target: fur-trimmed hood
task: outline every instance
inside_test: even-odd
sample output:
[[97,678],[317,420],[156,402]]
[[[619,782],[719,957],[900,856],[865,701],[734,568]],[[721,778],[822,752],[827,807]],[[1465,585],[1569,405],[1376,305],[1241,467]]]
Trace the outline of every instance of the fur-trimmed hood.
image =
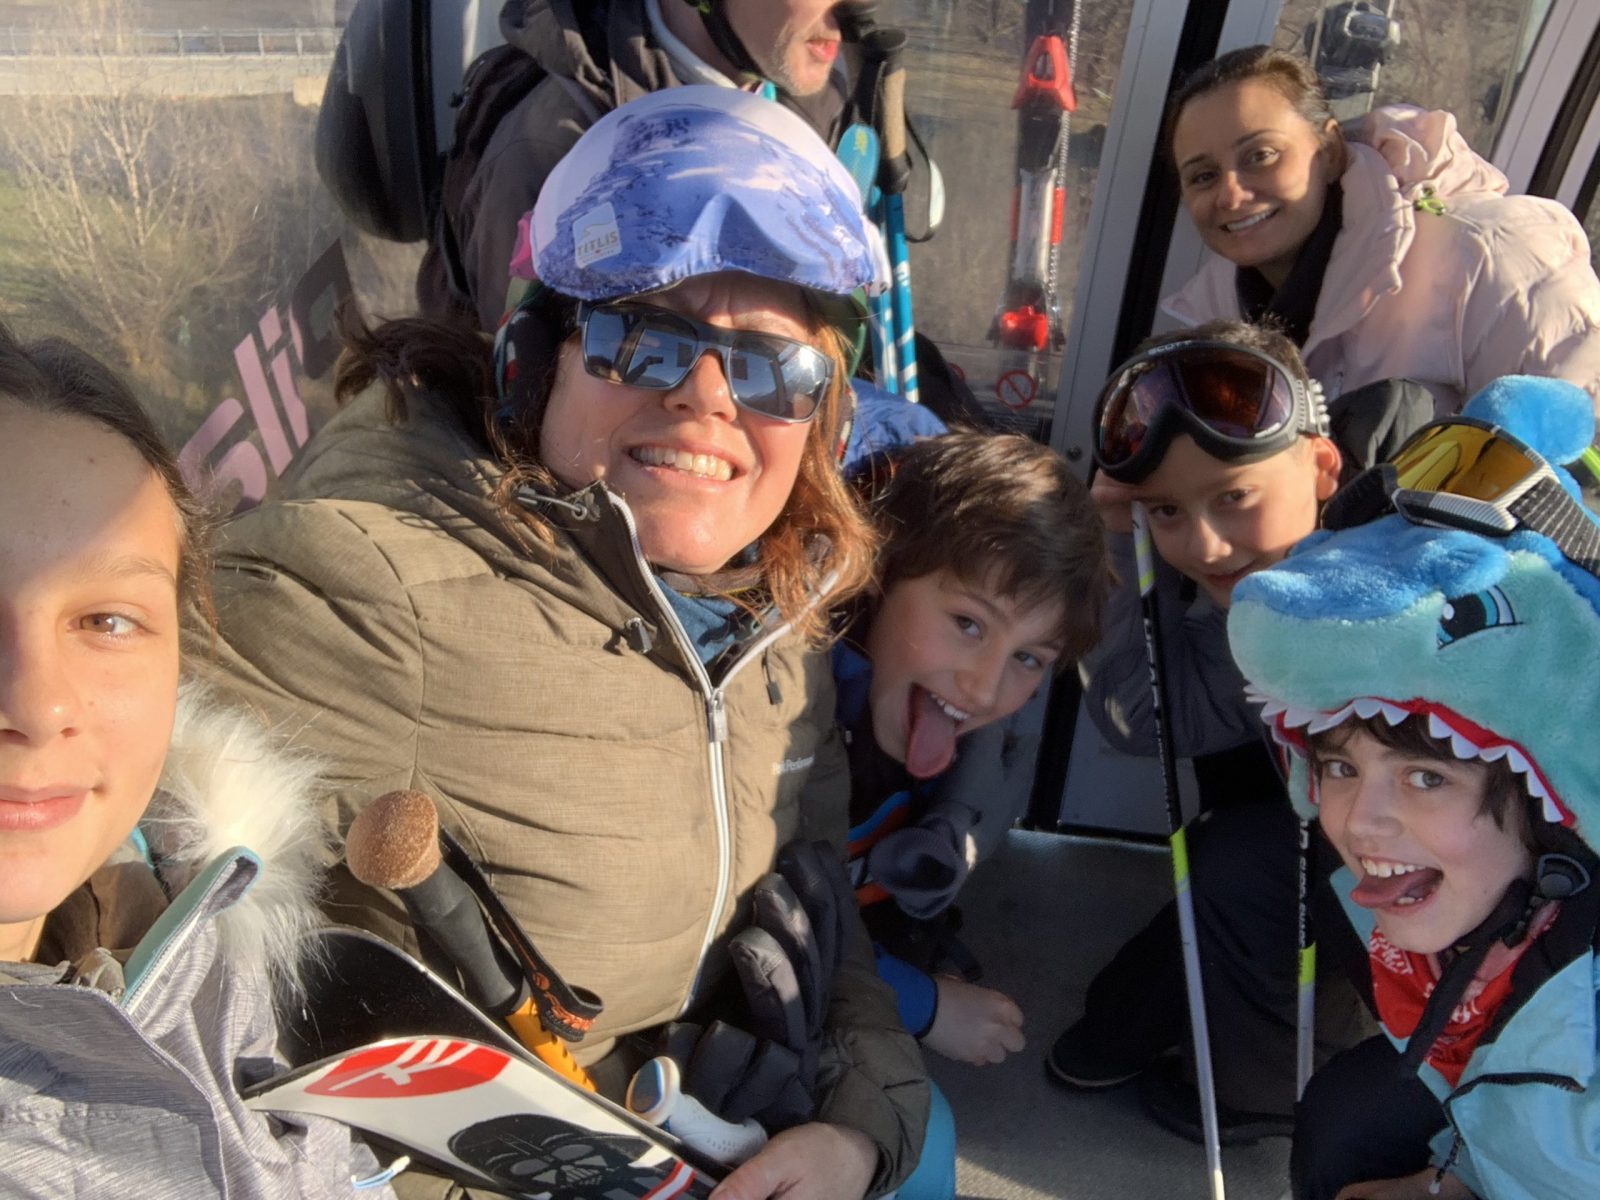
[[181,689],[171,746],[155,798],[138,826],[169,895],[175,895],[207,865],[233,848],[245,847],[261,860],[261,872],[243,896],[218,916],[221,952],[232,967],[248,971],[266,970],[292,979],[304,933],[322,920],[317,907],[324,865],[331,857],[331,838],[314,805],[315,762],[307,756],[274,746],[261,720],[246,710],[222,705],[203,686],[189,682]]

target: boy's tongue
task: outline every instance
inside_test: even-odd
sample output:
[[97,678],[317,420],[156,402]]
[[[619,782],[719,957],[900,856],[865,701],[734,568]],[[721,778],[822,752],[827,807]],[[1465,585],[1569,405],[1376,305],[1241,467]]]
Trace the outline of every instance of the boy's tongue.
[[957,722],[942,710],[927,691],[913,684],[910,690],[905,768],[915,778],[930,778],[943,772],[954,758]]
[[1350,894],[1351,901],[1361,906],[1372,909],[1387,907],[1405,896],[1420,900],[1433,892],[1442,880],[1442,872],[1436,869],[1427,868],[1422,870],[1384,877],[1364,874],[1359,884]]

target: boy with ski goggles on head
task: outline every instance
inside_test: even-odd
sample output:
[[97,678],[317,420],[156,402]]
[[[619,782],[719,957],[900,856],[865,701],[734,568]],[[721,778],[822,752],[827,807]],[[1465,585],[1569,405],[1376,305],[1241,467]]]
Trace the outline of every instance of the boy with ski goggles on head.
[[1569,667],[1600,655],[1600,523],[1577,501],[1577,485],[1558,465],[1581,456],[1595,431],[1588,394],[1562,381],[1513,377],[1489,386],[1457,417],[1426,428],[1371,476],[1380,486],[1340,496],[1339,525],[1240,587],[1228,621],[1231,644],[1276,741],[1290,750],[1292,797],[1317,818],[1343,865],[1333,882],[1367,951],[1362,964],[1385,1033],[1335,1057],[1313,1077],[1297,1113],[1292,1168],[1296,1200],[1366,1197],[1537,1200],[1594,1195],[1600,1110],[1595,1021],[1600,939],[1600,863],[1594,851],[1600,784],[1591,742],[1600,693]]
[[[1143,505],[1158,558],[1155,591],[1165,647],[1162,664],[1171,710],[1166,713],[1178,755],[1196,758],[1203,807],[1214,810],[1190,842],[1203,961],[1228,960],[1228,967],[1204,971],[1223,1138],[1232,1144],[1287,1131],[1293,1098],[1293,926],[1297,885],[1295,826],[1226,640],[1226,612],[1239,581],[1276,563],[1314,529],[1347,464],[1364,466],[1432,415],[1431,399],[1420,389],[1388,388],[1351,392],[1331,420],[1293,342],[1268,328],[1221,321],[1151,339],[1112,375],[1096,407],[1093,495],[1110,534],[1113,565],[1124,582],[1112,600],[1103,641],[1082,661],[1089,714],[1110,745],[1128,754],[1154,755],[1156,732],[1131,533],[1133,502]],[[1046,1060],[1051,1073],[1071,1087],[1098,1089],[1137,1078],[1164,1051],[1187,1043],[1175,910],[1170,905],[1090,984],[1083,1017],[1059,1038]],[[1180,1063],[1169,1059],[1140,1084],[1145,1107],[1165,1126],[1199,1138],[1198,1101]],[[1275,1003],[1261,1004],[1257,977],[1279,947],[1285,947],[1281,1013]],[[1341,1041],[1340,1017],[1355,1009],[1348,996],[1343,1004],[1323,1004],[1324,1030]],[[1284,902],[1262,906],[1260,896],[1279,892]]]
[[924,961],[938,952],[917,942],[927,922],[945,913],[978,856],[997,845],[1026,795],[1024,774],[1036,748],[1004,725],[1051,675],[1094,643],[1111,580],[1100,522],[1083,486],[1056,452],[1023,436],[961,432],[917,442],[904,451],[873,511],[883,543],[874,598],[834,650],[840,721],[848,740],[852,778],[851,866],[870,929],[880,942],[880,972],[896,989],[907,1026],[941,1054],[973,1064],[996,1062],[1023,1047],[1022,1014],[1008,997],[952,976],[939,976],[888,955],[884,942]]
[[1220,608],[1226,609],[1233,585],[1246,574],[1279,560],[1293,543],[1315,528],[1318,509],[1337,487],[1342,459],[1332,439],[1318,388],[1306,372],[1291,341],[1266,329],[1221,322],[1146,342],[1140,352],[1113,375],[1096,406],[1094,459],[1100,472],[1091,491],[1113,533],[1131,532],[1131,503],[1141,503],[1148,513],[1156,550],[1166,562],[1193,581]]

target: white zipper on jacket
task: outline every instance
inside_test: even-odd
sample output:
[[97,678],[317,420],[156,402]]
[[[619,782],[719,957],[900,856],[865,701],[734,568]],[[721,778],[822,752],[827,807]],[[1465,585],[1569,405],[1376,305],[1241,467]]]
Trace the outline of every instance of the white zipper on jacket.
[[[717,833],[718,871],[716,890],[695,967],[676,1015],[682,1017],[695,997],[702,968],[725,914],[732,885],[732,837],[723,746],[727,738],[725,688],[744,666],[755,659],[793,627],[789,622],[779,623],[748,644],[723,676],[721,685],[714,684],[642,550],[633,516],[624,499],[606,489],[605,494],[624,520],[637,566],[666,620],[666,624],[682,657],[688,662],[701,689],[707,721],[708,756]],[[831,573],[823,581],[817,593],[817,604],[831,591],[838,575]]]
[[732,837],[728,809],[726,770],[723,747],[728,736],[724,689],[746,664],[756,660],[769,646],[791,630],[790,622],[779,623],[748,644],[740,657],[731,663],[719,686],[712,687],[709,677],[665,597],[656,583],[659,599],[671,617],[675,637],[691,662],[695,664],[706,691],[708,746],[717,811],[719,846],[719,878],[712,910],[696,961],[695,971],[676,1014],[681,1018],[694,1000],[705,961],[726,909],[732,885]]
[[171,962],[191,944],[202,926],[233,905],[258,877],[262,867],[254,854],[242,848],[236,848],[216,858],[177,895],[136,946],[126,965],[134,977],[128,980],[118,1005],[133,1019],[142,1013],[146,997],[153,994],[150,987],[164,977]]

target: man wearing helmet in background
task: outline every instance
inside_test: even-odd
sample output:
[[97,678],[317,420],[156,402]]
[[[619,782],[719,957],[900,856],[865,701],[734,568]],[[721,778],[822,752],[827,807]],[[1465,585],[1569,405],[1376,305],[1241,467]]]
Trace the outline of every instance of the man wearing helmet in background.
[[[608,4],[582,4],[569,0],[526,0],[503,9],[499,23],[507,42],[532,58],[547,73],[495,127],[459,206],[447,204],[441,220],[449,231],[435,230],[417,277],[418,300],[424,314],[441,317],[470,304],[484,330],[495,329],[504,312],[516,219],[531,207],[550,171],[584,131],[608,111],[641,95],[686,83],[705,83],[762,91],[799,112],[832,144],[840,134],[847,107],[847,82],[839,57],[842,35],[836,0],[613,0]],[[453,287],[443,242],[453,236],[462,278]]]

